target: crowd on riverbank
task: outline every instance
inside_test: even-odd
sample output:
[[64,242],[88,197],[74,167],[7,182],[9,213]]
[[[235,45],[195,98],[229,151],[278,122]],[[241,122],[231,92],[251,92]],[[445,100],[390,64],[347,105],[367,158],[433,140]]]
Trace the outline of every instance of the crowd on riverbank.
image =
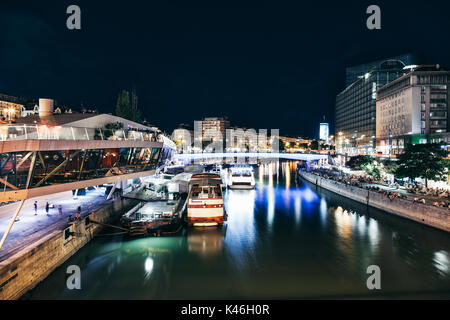
[[314,168],[307,171],[321,177],[345,184],[351,186],[353,186],[379,193],[384,195],[391,201],[395,199],[401,199],[413,201],[413,202],[428,205],[432,205],[437,207],[450,208],[450,194],[447,190],[435,188],[426,188],[423,186],[412,186],[408,188],[404,188],[404,193],[400,192],[398,184],[394,190],[386,190],[390,187],[382,182],[376,180],[372,177],[366,174],[348,174],[334,168]]

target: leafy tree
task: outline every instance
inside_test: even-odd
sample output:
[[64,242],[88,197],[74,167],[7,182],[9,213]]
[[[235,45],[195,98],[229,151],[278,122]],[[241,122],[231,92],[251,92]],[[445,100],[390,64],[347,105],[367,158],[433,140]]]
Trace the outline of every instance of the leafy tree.
[[380,178],[381,174],[381,164],[374,159],[373,157],[365,155],[360,155],[352,157],[351,157],[349,161],[345,164],[350,168],[363,170],[369,175],[377,179]]
[[397,163],[397,162],[391,159],[382,159],[381,162],[385,171],[389,173],[393,173],[394,169],[395,170]]
[[312,150],[319,150],[319,142],[316,140],[312,140],[309,146],[309,148]]
[[402,178],[407,177],[411,179],[420,178],[425,179],[425,186],[428,187],[428,179],[431,179],[435,181],[446,181],[447,177],[446,169],[449,165],[448,160],[445,159],[449,153],[446,150],[442,149],[440,144],[432,143],[434,144],[420,144],[412,145],[410,144],[406,145],[404,153],[398,156],[398,165],[394,168],[393,173],[397,176]]
[[375,179],[379,179],[381,175],[381,168],[380,164],[376,161],[372,159],[372,161],[361,165],[361,169],[363,170],[369,175],[375,178]]
[[134,116],[131,107],[129,95],[129,91],[123,90],[119,93],[117,100],[116,107],[116,115],[123,118],[133,121],[134,120]]
[[369,156],[365,155],[357,155],[359,156],[354,156],[349,159],[345,165],[353,169],[362,169],[362,166],[369,164],[373,162],[373,158]]
[[137,96],[135,87],[133,85],[133,88],[131,98],[131,110],[133,119],[132,120],[140,123],[142,120],[142,116],[140,111],[138,107],[138,96]]
[[305,149],[305,150],[309,148],[308,144],[306,143],[300,143],[299,146],[301,148]]

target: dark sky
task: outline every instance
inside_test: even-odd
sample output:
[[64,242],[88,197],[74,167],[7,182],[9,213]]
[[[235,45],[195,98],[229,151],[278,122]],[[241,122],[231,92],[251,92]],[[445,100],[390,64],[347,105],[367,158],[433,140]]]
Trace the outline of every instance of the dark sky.
[[[118,91],[136,86],[141,110],[148,121],[170,132],[179,122],[190,123],[205,116],[228,116],[232,124],[254,128],[279,128],[282,134],[313,137],[318,135],[318,124],[324,115],[333,124],[335,95],[345,88],[345,67],[372,60],[410,52],[422,53],[428,62],[450,67],[450,1],[294,1],[290,2],[276,1],[162,1],[92,1],[8,1],[2,0],[0,4],[0,92],[21,96],[54,98],[61,104],[78,108],[82,102],[86,106],[94,106],[103,112],[113,112]],[[71,4],[80,5],[82,17],[82,29],[76,32],[66,29],[66,8]],[[366,9],[372,3],[381,7],[382,29],[373,31],[366,29]]]

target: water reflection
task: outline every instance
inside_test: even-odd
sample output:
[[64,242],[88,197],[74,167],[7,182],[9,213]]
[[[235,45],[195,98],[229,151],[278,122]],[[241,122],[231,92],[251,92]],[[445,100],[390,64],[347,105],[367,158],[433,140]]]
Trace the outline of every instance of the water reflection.
[[188,248],[189,252],[197,253],[204,257],[206,257],[217,254],[221,252],[223,248],[223,239],[226,233],[226,227],[224,228],[201,228],[191,229],[187,231]]
[[433,261],[436,268],[442,275],[448,275],[450,272],[450,257],[449,253],[443,250],[434,253]]
[[[441,298],[450,292],[450,235],[353,202],[299,180],[295,173],[295,162],[281,163],[267,162],[259,166],[256,179],[258,183],[255,190],[226,190],[224,200],[229,219],[223,228],[187,229],[180,234],[170,237],[131,239],[118,237],[96,239],[81,250],[35,289],[28,297],[44,299],[52,298],[87,299],[103,298],[166,299],[276,298],[345,297],[369,297],[374,293],[366,288],[367,266],[374,264],[379,265],[382,271],[382,291],[376,293],[390,297],[407,297],[431,294]],[[76,292],[65,289],[65,268],[72,263],[82,268],[82,290]]]

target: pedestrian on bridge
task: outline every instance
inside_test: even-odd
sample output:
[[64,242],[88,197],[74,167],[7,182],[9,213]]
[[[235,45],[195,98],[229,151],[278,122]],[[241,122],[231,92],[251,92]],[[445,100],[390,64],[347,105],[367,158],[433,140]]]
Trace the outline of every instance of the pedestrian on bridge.
[[62,218],[63,214],[62,213],[62,205],[59,205],[58,208],[59,217]]
[[46,202],[45,211],[46,209],[46,214],[49,215],[49,204],[50,203]]
[[35,215],[37,215],[37,201],[34,202],[34,207]]

